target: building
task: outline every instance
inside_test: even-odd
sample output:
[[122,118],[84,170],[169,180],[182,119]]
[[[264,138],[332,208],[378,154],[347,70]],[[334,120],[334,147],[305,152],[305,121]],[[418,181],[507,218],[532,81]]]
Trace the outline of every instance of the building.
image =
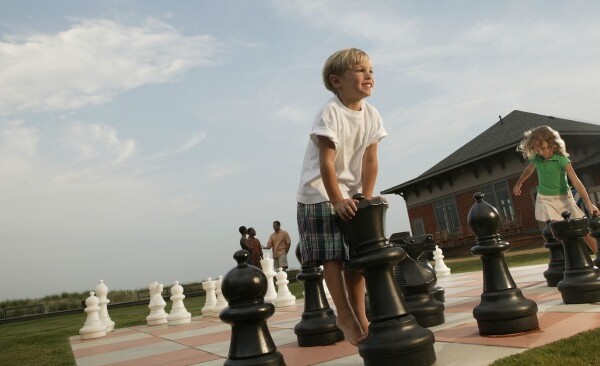
[[473,195],[479,191],[485,194],[484,199],[498,209],[501,217],[501,236],[512,236],[517,241],[519,236],[534,236],[541,239],[539,235],[544,225],[535,220],[534,211],[537,181],[535,173],[523,184],[521,196],[513,196],[512,189],[528,162],[516,149],[526,130],[546,124],[559,132],[565,141],[574,168],[590,195],[593,202],[600,202],[600,125],[569,120],[515,110],[494,124],[489,128],[416,178],[382,191],[381,194],[398,194],[404,198],[413,235],[433,234],[441,248],[466,248],[473,245],[474,237],[467,225],[467,215],[474,202]]

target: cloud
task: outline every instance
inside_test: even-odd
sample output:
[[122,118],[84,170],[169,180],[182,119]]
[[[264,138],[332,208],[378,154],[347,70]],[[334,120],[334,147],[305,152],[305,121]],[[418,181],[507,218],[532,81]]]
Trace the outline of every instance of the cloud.
[[117,132],[114,127],[102,124],[92,124],[74,123],[67,129],[66,143],[76,150],[78,154],[77,161],[87,164],[92,161],[99,161],[117,165],[124,162],[133,155],[136,145],[135,141],[131,139],[122,140],[117,136]]
[[189,150],[193,148],[201,142],[206,138],[206,132],[202,131],[193,135],[180,146],[174,150],[168,151],[164,151],[150,157],[149,159],[156,159],[168,157],[180,154]]
[[5,35],[0,43],[0,115],[29,110],[50,110],[57,111],[72,110],[88,105],[96,105],[106,103],[124,91],[144,85],[168,82],[176,79],[189,69],[197,67],[209,67],[217,64],[223,47],[210,35],[185,36],[166,23],[150,18],[144,24],[137,26],[120,24],[108,19],[84,19],[77,22],[69,29],[55,34]]
[[40,139],[37,129],[26,126],[23,121],[18,120],[0,123],[0,187],[9,180],[18,181],[28,174],[33,168],[32,162],[37,152]]

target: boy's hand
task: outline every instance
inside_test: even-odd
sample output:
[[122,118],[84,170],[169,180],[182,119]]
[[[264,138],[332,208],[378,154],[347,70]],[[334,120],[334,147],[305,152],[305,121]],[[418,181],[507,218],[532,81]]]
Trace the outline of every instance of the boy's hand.
[[354,217],[357,210],[357,206],[356,205],[357,201],[349,198],[344,199],[340,200],[333,203],[334,208],[339,216],[345,221],[347,221]]
[[600,211],[598,209],[594,204],[590,203],[587,207],[589,214],[593,216],[597,216],[600,215]]

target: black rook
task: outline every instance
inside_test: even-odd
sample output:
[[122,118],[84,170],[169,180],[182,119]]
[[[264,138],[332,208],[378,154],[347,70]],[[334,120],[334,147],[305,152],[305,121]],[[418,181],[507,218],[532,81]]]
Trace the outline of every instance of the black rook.
[[547,220],[547,224],[542,233],[545,240],[544,247],[550,250],[550,259],[547,270],[543,274],[549,287],[556,287],[559,281],[563,279],[565,267],[565,263],[563,247],[562,243],[555,238],[550,227],[551,220]]
[[573,219],[570,218],[570,212],[566,211],[562,213],[564,220],[557,221],[553,221],[550,226],[555,237],[562,241],[564,250],[565,260],[565,269],[563,279],[558,283],[557,287],[560,292],[565,304],[575,304],[596,302],[600,301],[600,281],[598,280],[599,272],[598,268],[594,266],[589,254],[584,238],[590,231],[587,218]]

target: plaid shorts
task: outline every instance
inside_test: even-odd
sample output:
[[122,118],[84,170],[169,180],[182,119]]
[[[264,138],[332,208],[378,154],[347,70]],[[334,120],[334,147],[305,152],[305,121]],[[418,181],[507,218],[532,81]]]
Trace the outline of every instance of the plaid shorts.
[[330,202],[322,202],[315,204],[297,204],[297,220],[300,238],[299,243],[301,255],[301,261],[303,266],[317,266],[328,260],[336,260],[347,261],[349,257],[348,251],[348,247],[344,241],[343,235],[341,230],[335,219],[336,213]]

